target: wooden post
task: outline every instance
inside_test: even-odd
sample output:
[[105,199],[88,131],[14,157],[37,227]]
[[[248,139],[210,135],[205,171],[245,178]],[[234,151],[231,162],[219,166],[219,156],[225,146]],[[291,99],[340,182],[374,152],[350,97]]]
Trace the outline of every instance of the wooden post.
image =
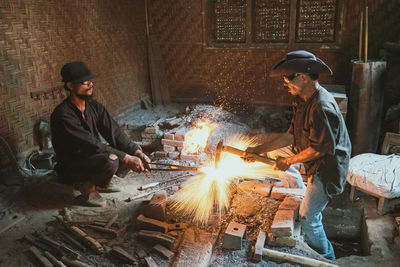
[[317,260],[302,256],[295,255],[287,253],[264,248],[263,251],[263,255],[270,257],[288,261],[315,267],[339,267],[338,265],[332,264],[330,263]]
[[352,155],[354,156],[363,153],[375,153],[377,152],[382,116],[382,111],[384,95],[383,84],[383,75],[386,68],[386,61],[371,61],[366,63],[357,61],[353,63],[352,80],[350,92],[347,118],[350,136],[352,144]]
[[368,6],[366,6],[365,23],[365,48],[364,46],[365,52],[365,62],[368,62]]
[[362,49],[363,33],[363,12],[361,12],[360,24],[359,41],[359,50],[358,57],[361,62],[362,59]]

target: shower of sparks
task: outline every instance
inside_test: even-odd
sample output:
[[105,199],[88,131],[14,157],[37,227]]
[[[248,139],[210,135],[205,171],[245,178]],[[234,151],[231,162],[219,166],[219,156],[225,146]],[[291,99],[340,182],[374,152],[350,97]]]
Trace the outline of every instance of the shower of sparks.
[[[268,176],[279,177],[279,171],[275,171],[273,166],[258,162],[248,163],[238,156],[223,151],[217,169],[213,160],[201,168],[200,174],[194,176],[184,183],[181,190],[174,195],[172,207],[177,213],[186,216],[192,217],[194,222],[201,224],[206,224],[211,215],[217,213],[221,215],[228,207],[231,196],[233,181],[238,178],[257,179]],[[231,146],[244,151],[247,147],[257,145],[255,139],[244,135],[235,135],[224,141],[224,145]]]
[[198,154],[202,153],[207,145],[208,138],[213,130],[215,130],[218,126],[214,124],[207,120],[203,120],[195,123],[193,123],[196,128],[186,133],[185,138],[185,143],[184,148],[185,152],[190,153],[194,153]]

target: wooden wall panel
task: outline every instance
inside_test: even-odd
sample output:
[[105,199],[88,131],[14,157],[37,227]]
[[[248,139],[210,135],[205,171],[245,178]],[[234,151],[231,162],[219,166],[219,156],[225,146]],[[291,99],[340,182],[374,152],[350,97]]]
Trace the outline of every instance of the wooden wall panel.
[[[51,113],[55,106],[62,101],[62,97],[34,100],[30,96],[30,92],[46,89],[61,84],[60,70],[63,64],[77,60],[84,61],[94,73],[100,75],[95,81],[95,90],[96,98],[103,103],[112,113],[116,113],[138,101],[142,93],[149,93],[146,47],[145,9],[144,0],[115,0],[111,1],[95,0],[1,0],[0,6],[0,133],[12,146],[13,152],[19,152],[33,145],[33,125],[40,119],[48,120]],[[6,156],[0,156],[0,165],[5,165],[9,161]],[[9,155],[9,153],[0,146],[0,155]]]

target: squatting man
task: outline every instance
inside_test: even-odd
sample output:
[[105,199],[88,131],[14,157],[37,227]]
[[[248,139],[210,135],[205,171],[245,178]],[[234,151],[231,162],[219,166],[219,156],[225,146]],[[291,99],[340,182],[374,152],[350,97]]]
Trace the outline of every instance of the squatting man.
[[[110,182],[113,176],[125,177],[129,171],[142,172],[149,169],[150,159],[142,151],[141,147],[130,140],[113,119],[103,105],[93,99],[94,84],[92,80],[96,77],[83,62],[76,61],[65,64],[61,70],[62,81],[65,89],[69,94],[65,100],[55,108],[50,118],[52,142],[56,155],[57,162],[55,169],[61,182],[74,185],[82,194],[77,198],[82,204],[93,206],[104,206],[107,202],[98,192],[116,192],[120,190]],[[101,136],[108,143],[102,142]]]
[[[279,76],[283,78],[284,85],[288,88],[290,94],[295,97],[293,108],[293,116],[289,130],[270,142],[254,147],[247,148],[245,158],[251,161],[251,153],[260,154],[291,145],[295,155],[287,157],[278,157],[275,165],[276,169],[286,171],[293,163],[304,163],[308,179],[306,192],[300,208],[299,214],[303,231],[307,242],[312,248],[328,259],[335,259],[334,250],[325,233],[322,222],[322,212],[332,197],[343,192],[346,179],[351,151],[351,145],[345,123],[338,106],[331,94],[318,83],[319,74],[332,74],[331,70],[325,63],[310,52],[300,50],[288,53],[285,59],[277,64],[269,75],[273,77]],[[298,187],[305,187],[301,179]]]

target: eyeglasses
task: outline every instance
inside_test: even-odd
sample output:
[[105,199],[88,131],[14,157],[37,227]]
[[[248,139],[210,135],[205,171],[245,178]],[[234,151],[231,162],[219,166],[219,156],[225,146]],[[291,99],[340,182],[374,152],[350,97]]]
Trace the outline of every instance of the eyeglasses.
[[79,82],[79,83],[83,85],[87,85],[87,86],[91,84],[92,83],[94,82],[90,80],[87,81]]
[[288,83],[294,79],[298,76],[299,76],[299,73],[293,73],[295,74],[288,75],[284,75],[283,78],[286,83]]

